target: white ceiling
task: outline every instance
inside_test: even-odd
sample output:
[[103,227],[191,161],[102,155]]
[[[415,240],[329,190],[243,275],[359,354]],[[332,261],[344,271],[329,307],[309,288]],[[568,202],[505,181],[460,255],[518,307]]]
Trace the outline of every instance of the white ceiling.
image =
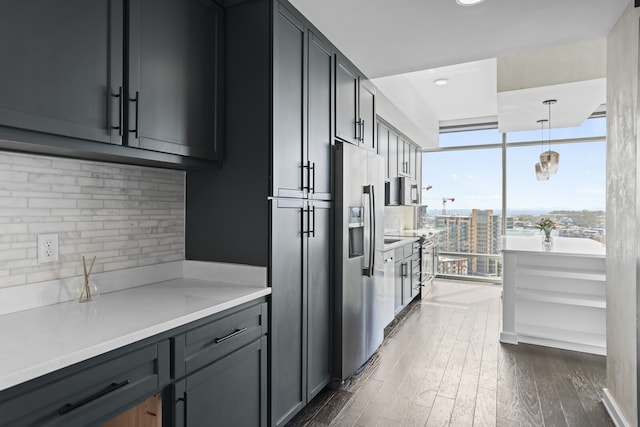
[[555,99],[559,102],[551,105],[551,116],[552,120],[551,127],[555,128],[579,126],[587,118],[601,105],[606,98],[606,78],[560,84],[514,91],[501,92],[497,94],[499,115],[498,127],[501,132],[509,132],[536,129],[540,127],[536,120],[547,119],[549,114],[548,106],[542,102],[549,99]]
[[[498,112],[497,95],[496,58],[476,61],[453,66],[449,66],[374,79],[373,82],[384,91],[392,83],[409,85],[434,114],[440,122],[456,120],[463,118],[475,118],[488,121],[495,121]],[[442,86],[436,86],[433,81],[440,78],[448,78],[449,84]],[[402,100],[393,100],[397,102]]]
[[468,7],[458,6],[454,0],[289,0],[370,78],[392,75],[458,64],[537,49],[605,38],[631,0],[488,0],[476,6]]
[[[570,45],[605,38],[631,0],[488,0],[474,7],[461,7],[453,0],[289,0],[377,85],[382,92],[422,130],[422,134],[435,133],[433,124],[424,125],[415,119],[417,111],[424,110],[424,114],[443,124],[496,121],[500,116],[501,130],[523,130],[523,123],[531,121],[530,129],[536,129],[539,117],[538,97],[554,98],[560,95],[548,96],[548,89],[514,91],[497,93],[496,58],[558,46]],[[582,85],[557,85],[561,89],[563,107],[553,108],[554,126],[585,119],[594,110],[586,111],[604,102],[603,84]],[[415,141],[425,149],[437,145],[437,135]],[[435,86],[432,81],[444,76],[451,81],[446,86]],[[595,91],[588,97],[586,89]],[[577,107],[571,114],[569,106]],[[561,117],[567,111],[571,117]]]

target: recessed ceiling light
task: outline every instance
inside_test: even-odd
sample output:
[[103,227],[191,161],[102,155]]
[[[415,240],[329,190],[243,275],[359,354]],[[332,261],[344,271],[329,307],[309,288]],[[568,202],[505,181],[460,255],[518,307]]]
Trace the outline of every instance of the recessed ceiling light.
[[456,2],[458,5],[465,6],[471,6],[479,4],[485,1],[486,0],[456,0]]
[[433,83],[438,86],[443,86],[447,84],[448,84],[449,80],[448,78],[439,78],[435,80],[434,79]]

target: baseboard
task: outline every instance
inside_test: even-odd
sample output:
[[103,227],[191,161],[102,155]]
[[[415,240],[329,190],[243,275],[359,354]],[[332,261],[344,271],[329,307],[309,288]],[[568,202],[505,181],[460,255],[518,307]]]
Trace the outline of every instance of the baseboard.
[[514,333],[508,332],[502,332],[500,333],[500,337],[499,339],[501,343],[512,344],[517,345],[519,341],[518,340],[518,335]]
[[608,413],[616,427],[631,427],[631,425],[624,417],[620,411],[618,406],[613,398],[609,392],[607,388],[603,388],[603,397],[602,401]]

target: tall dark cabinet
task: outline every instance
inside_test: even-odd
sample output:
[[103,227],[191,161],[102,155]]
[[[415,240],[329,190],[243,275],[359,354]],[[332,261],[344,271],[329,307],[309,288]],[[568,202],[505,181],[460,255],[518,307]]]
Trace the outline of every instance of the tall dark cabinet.
[[270,425],[284,425],[331,380],[331,226],[332,210],[331,154],[334,132],[335,48],[286,1],[268,0],[245,0],[225,7],[225,115],[226,147],[224,163],[216,169],[187,172],[186,254],[188,259],[237,263],[268,267],[268,282],[272,288],[268,347],[270,354]]

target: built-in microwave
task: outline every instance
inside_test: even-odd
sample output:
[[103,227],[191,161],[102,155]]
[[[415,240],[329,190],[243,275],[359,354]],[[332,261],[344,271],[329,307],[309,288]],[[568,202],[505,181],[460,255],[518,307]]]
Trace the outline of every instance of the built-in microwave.
[[398,179],[399,183],[400,205],[415,205],[419,204],[419,189],[418,185],[416,181],[410,178],[404,177],[399,177]]

